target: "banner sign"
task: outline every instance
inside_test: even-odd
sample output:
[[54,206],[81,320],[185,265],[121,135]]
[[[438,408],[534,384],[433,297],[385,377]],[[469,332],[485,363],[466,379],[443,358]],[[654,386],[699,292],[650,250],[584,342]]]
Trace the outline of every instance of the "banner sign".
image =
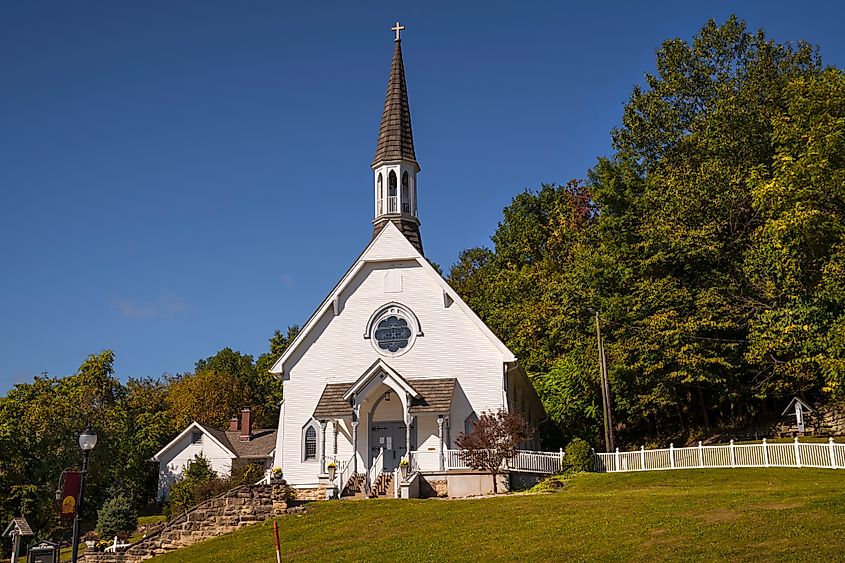
[[82,473],[77,471],[69,471],[65,473],[64,486],[61,499],[60,517],[64,519],[71,519],[75,517],[77,512],[77,508],[81,485]]

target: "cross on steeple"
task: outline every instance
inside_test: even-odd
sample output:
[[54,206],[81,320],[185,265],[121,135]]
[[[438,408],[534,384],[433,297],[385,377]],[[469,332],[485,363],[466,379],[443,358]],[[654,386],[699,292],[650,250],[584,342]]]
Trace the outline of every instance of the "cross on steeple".
[[405,29],[405,26],[399,25],[401,24],[397,21],[394,27],[390,28],[393,31],[395,31],[395,41],[397,42],[401,40],[400,37],[400,32]]

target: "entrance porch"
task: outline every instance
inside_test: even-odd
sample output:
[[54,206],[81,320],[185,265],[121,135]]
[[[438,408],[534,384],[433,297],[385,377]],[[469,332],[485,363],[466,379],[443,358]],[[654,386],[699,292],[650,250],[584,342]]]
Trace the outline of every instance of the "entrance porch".
[[[398,487],[400,468],[409,467],[412,459],[443,460],[451,442],[451,419],[458,415],[463,422],[471,412],[468,401],[455,378],[406,379],[379,359],[357,381],[349,383],[326,384],[312,417],[320,424],[322,439],[317,441],[320,481],[340,492],[372,494],[374,490],[384,489],[386,480]],[[331,453],[327,453],[326,431],[331,422],[334,436]],[[436,469],[445,470],[445,463],[436,460]],[[420,453],[415,458],[411,452]]]

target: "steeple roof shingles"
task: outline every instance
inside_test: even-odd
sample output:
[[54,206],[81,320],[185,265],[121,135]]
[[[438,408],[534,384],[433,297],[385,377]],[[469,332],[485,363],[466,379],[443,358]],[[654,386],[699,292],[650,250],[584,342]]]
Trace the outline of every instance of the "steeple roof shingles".
[[410,161],[416,164],[410,113],[401,47],[401,41],[396,40],[388,84],[383,114],[379,132],[373,166],[380,162],[400,160]]

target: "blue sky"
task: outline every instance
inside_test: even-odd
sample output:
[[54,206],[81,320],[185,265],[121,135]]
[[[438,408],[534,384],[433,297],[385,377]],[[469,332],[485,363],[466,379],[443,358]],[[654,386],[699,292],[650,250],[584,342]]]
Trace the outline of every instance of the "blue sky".
[[696,2],[583,2],[329,2],[0,2],[0,378],[0,394],[44,371],[57,376],[73,373],[87,355],[109,347],[116,352],[116,371],[122,379],[188,371],[196,361],[226,346],[258,356],[274,330],[304,321],[370,240],[372,204],[370,171],[393,46],[389,28],[398,18],[405,26],[403,46],[418,161],[421,229],[427,256],[448,269],[462,249],[488,243],[504,208],[521,189],[583,177],[598,156],[610,154],[610,131],[618,122],[632,86],[654,67],[655,50],[667,37],[691,38],[710,16],[721,22],[734,12],[778,41],[807,40],[820,46],[824,63],[845,68],[845,10],[839,2]]

